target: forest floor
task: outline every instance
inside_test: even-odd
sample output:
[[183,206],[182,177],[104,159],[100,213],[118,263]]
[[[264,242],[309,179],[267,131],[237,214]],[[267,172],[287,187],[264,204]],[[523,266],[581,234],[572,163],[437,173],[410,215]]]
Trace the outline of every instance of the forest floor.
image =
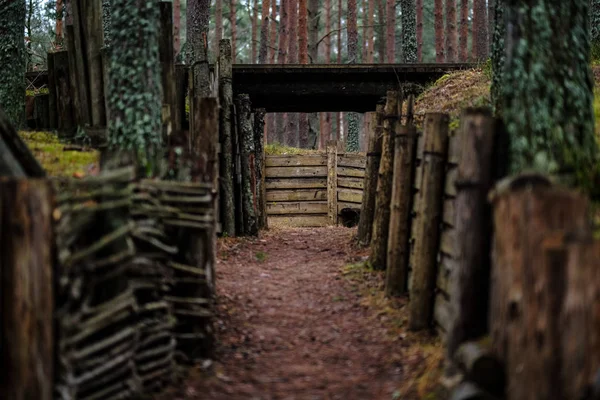
[[406,299],[388,300],[382,294],[383,274],[363,267],[367,252],[354,246],[351,238],[356,230],[339,227],[293,229],[271,229],[255,239],[220,239],[217,269],[217,349],[213,359],[193,369],[183,383],[161,399],[261,399],[342,399],[349,400],[436,399],[444,351],[438,339],[430,333],[411,333],[406,330]]

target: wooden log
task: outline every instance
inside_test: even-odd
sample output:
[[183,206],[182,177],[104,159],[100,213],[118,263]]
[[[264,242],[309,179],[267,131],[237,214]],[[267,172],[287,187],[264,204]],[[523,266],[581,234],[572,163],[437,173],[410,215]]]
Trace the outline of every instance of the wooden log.
[[453,357],[457,365],[462,371],[467,380],[471,381],[489,393],[499,396],[503,396],[505,381],[504,366],[493,353],[491,347],[491,343],[488,337],[484,337],[477,341],[467,341],[462,343],[454,352]]
[[265,163],[266,167],[289,167],[300,166],[304,167],[311,166],[327,166],[327,156],[324,154],[320,155],[304,155],[282,156],[267,156]]
[[172,3],[168,2],[159,2],[160,14],[159,39],[158,44],[162,86],[163,90],[162,106],[163,126],[163,142],[167,144],[174,128],[174,122],[173,122],[177,104],[175,90],[176,90],[174,54],[173,45],[173,16]]
[[270,167],[266,168],[266,173],[269,178],[300,178],[304,177],[308,178],[321,177],[326,177],[328,172],[327,167],[323,166],[310,166],[308,167]]
[[306,201],[302,202],[289,202],[267,203],[267,213],[270,215],[293,214],[324,214],[328,212],[328,203],[324,201],[317,201],[311,202]]
[[[565,257],[556,251],[549,258],[542,242],[554,231],[576,232],[585,236],[591,236],[588,200],[578,193],[555,187],[543,176],[532,174],[525,174],[501,181],[491,195],[493,210],[494,234],[491,281],[490,330],[493,351],[506,366],[507,376],[506,396],[511,399],[543,399],[566,398],[559,395],[561,388],[556,388],[560,375],[556,370],[555,362],[562,357],[557,357],[556,336],[564,328],[557,319],[560,314],[560,306],[556,304],[566,287],[564,267]],[[532,394],[531,386],[535,381],[536,390]]]
[[398,296],[404,294],[407,286],[408,270],[408,248],[410,233],[410,215],[412,207],[414,166],[414,155],[416,148],[416,129],[412,126],[402,126],[398,123],[394,145],[393,176],[393,181],[391,197],[388,242],[387,250],[385,290],[386,296]]
[[327,178],[270,178],[268,168],[267,171],[266,189],[269,191],[272,190],[281,190],[285,189],[290,190],[313,189],[327,189]]
[[372,131],[369,140],[363,187],[364,192],[357,232],[357,242],[362,246],[366,246],[370,243],[375,211],[375,203],[379,166],[381,157],[383,121],[383,105],[377,105],[377,110],[375,114],[372,114],[372,119],[371,123]]
[[448,142],[448,128],[449,118],[447,114],[437,113],[430,113],[425,115],[424,130],[424,148],[421,172],[422,176],[422,184],[417,196],[419,219],[416,226],[413,259],[412,281],[410,293],[409,314],[409,328],[413,330],[427,329],[430,325],[433,309],[433,301],[436,278],[436,263],[439,240],[439,226],[441,221],[442,207],[442,199]]
[[338,212],[337,201],[337,157],[338,145],[337,141],[327,141],[327,157],[328,161],[327,168],[327,205],[328,211],[327,211],[330,222],[333,225],[337,225]]
[[264,109],[259,109],[255,111],[254,126],[255,167],[256,183],[255,187],[256,193],[256,204],[258,229],[267,229],[266,198],[266,193],[265,182],[266,176],[264,142],[265,120],[264,120],[266,112]]
[[52,215],[54,202],[50,182],[42,180],[1,179],[0,184],[0,291],[2,298],[0,305],[0,325],[2,329],[0,340],[2,375],[0,385],[3,399],[12,400],[25,400],[32,399],[49,400],[53,399],[54,381],[54,300],[53,253],[54,245]]
[[297,190],[271,190],[266,192],[266,201],[270,202],[303,201],[327,201],[327,190],[311,189],[299,189]]
[[340,188],[359,189],[363,195],[363,199],[364,197],[364,179],[359,178],[355,177],[338,177],[338,182],[337,180],[338,188]]
[[79,2],[79,13],[82,29],[82,40],[85,60],[86,72],[89,79],[88,83],[89,87],[89,98],[91,114],[91,126],[106,126],[106,114],[104,84],[104,76],[102,64],[103,29],[102,18],[103,14],[102,9],[102,2],[98,0],[84,0]]
[[55,53],[49,52],[47,55],[48,86],[49,96],[49,123],[48,128],[52,130],[56,130],[58,125],[57,120],[57,97],[58,97],[56,85],[55,70]]
[[448,357],[452,360],[454,352],[462,342],[478,338],[487,332],[488,298],[489,293],[491,220],[487,195],[493,184],[493,153],[495,138],[495,123],[490,111],[475,109],[467,109],[462,113],[460,130],[457,138],[461,156],[458,167],[458,173],[456,182],[457,194],[455,205],[456,210],[454,219],[455,255],[457,270],[452,272],[451,289],[451,298],[455,316],[448,338]]
[[338,166],[337,169],[337,175],[340,176],[364,178],[365,173],[365,169],[358,168],[344,167]]
[[393,172],[393,159],[394,139],[396,122],[399,117],[397,111],[400,98],[398,92],[394,91],[387,91],[387,98],[384,110],[382,137],[382,154],[378,174],[375,207],[371,243],[371,254],[369,260],[370,265],[375,269],[382,270],[386,268],[390,206],[392,188]]
[[73,106],[72,87],[70,80],[71,74],[69,68],[69,56],[66,50],[53,53],[53,73],[55,89],[56,127],[62,133],[72,134],[76,126],[76,122],[74,118]]
[[342,167],[346,167],[362,169],[366,169],[366,157],[361,154],[357,154],[347,153],[349,154],[338,155],[338,166]]
[[237,96],[236,101],[236,107],[238,111],[238,123],[239,129],[241,164],[242,186],[242,205],[244,217],[244,235],[257,235],[258,229],[254,204],[252,183],[254,175],[254,145],[253,130],[251,118],[251,102],[248,95],[242,94]]
[[219,44],[219,98],[221,109],[220,113],[221,173],[221,183],[220,190],[222,202],[222,220],[223,232],[231,236],[235,234],[235,214],[234,175],[232,139],[232,124],[235,124],[232,111],[233,103],[232,78],[232,57],[231,42],[228,40],[221,40]]
[[347,189],[337,189],[338,197],[338,201],[341,201],[353,203],[360,205],[362,201],[363,193],[361,190],[351,189]]

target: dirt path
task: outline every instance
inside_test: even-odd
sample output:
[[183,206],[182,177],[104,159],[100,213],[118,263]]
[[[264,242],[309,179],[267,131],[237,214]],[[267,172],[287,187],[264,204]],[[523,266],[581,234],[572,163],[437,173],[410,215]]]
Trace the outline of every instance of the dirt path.
[[402,326],[402,322],[390,321],[390,315],[365,302],[363,290],[349,279],[343,266],[361,261],[366,256],[350,246],[353,230],[343,228],[272,230],[259,239],[226,239],[220,243],[217,275],[219,320],[216,325],[218,345],[215,357],[219,361],[212,364],[203,372],[200,368],[192,373],[175,398],[182,399],[303,399],[355,399],[366,400],[407,398],[405,388],[408,379],[414,379],[414,371],[420,368],[425,356],[421,351],[412,351],[405,334],[390,333],[390,323]]

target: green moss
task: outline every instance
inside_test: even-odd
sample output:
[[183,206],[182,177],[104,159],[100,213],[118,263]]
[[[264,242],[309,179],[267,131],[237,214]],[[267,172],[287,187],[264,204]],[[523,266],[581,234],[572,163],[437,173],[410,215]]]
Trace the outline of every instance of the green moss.
[[432,86],[435,87],[442,85],[451,77],[451,74],[446,74],[436,80]]
[[304,149],[293,147],[287,146],[277,143],[273,143],[265,145],[265,155],[291,155],[312,154],[316,154],[320,152],[316,150]]

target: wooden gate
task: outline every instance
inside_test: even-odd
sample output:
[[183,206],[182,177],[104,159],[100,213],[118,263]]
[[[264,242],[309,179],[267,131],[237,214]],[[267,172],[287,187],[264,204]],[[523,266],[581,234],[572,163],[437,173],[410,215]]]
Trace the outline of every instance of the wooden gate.
[[[267,214],[270,226],[315,227],[337,224],[339,214],[346,208],[359,210],[361,205],[366,158],[364,154],[339,154],[335,152],[329,154],[321,153],[302,155],[266,156],[266,190]],[[329,214],[329,209],[338,211],[333,215]],[[333,159],[328,161],[328,157]]]

